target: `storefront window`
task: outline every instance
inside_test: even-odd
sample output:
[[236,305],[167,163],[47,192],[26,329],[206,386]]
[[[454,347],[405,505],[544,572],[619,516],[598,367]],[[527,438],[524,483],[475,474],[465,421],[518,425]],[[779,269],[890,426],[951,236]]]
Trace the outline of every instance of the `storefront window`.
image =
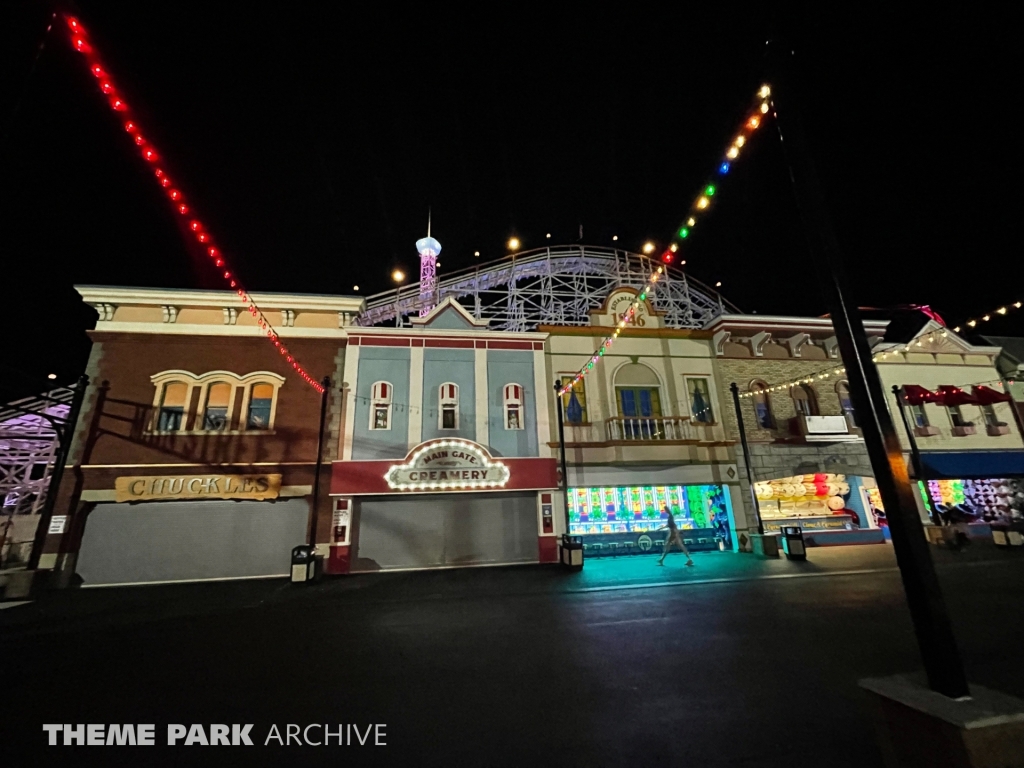
[[607,546],[622,554],[648,551],[655,547],[658,530],[666,525],[667,515],[671,512],[679,528],[710,548],[720,539],[730,542],[728,504],[724,490],[720,485],[663,486],[646,486],[571,488],[569,492],[570,514],[570,534],[596,537],[589,546],[598,547]]
[[390,430],[391,425],[390,417],[391,413],[393,388],[389,382],[379,381],[373,384],[371,396],[370,430]]
[[505,421],[505,430],[519,430],[523,429],[523,388],[517,384],[507,384],[503,390]]
[[947,408],[951,422],[954,427],[958,427],[965,426],[967,423],[962,414],[961,407],[957,405],[947,406]]
[[929,426],[927,416],[923,404],[917,404],[908,406],[914,426],[919,427],[925,427]]
[[805,530],[840,530],[860,527],[861,521],[856,508],[863,505],[856,500],[851,499],[851,487],[844,474],[815,473],[786,477],[755,483],[755,490],[761,515],[766,531],[778,531],[783,525],[794,524],[799,525]]
[[836,386],[836,391],[842,414],[856,427],[857,422],[849,389],[849,384],[845,381],[839,381]]
[[203,419],[203,429],[210,431],[223,431],[228,429],[228,413],[234,389],[229,383],[217,383],[209,386]]
[[807,416],[818,415],[818,409],[814,391],[808,385],[800,384],[791,388],[791,396],[793,400],[795,409],[798,415]]
[[687,378],[687,388],[692,418],[695,422],[704,423],[714,423],[714,416],[708,378]]
[[[588,423],[587,404],[585,386],[585,380],[582,379],[574,382],[570,389],[562,395],[562,405],[565,422],[569,424],[575,424]],[[572,381],[575,374],[563,373],[559,377],[562,382]]]
[[459,405],[458,401],[459,393],[459,389],[457,385],[453,383],[444,383],[439,388],[439,399],[440,411],[439,428],[447,430],[455,430],[459,428]]
[[257,384],[252,387],[251,391],[247,424],[247,429],[264,430],[269,429],[274,390],[273,386],[266,384]]
[[764,429],[772,429],[774,425],[769,396],[767,392],[767,387],[763,382],[757,381],[750,385],[755,416],[758,426]]
[[161,404],[158,415],[157,430],[165,432],[173,432],[181,430],[186,403],[186,399],[189,391],[188,385],[182,382],[172,382],[165,385]]
[[946,523],[983,522],[1004,522],[1024,519],[1024,478],[989,478],[985,479],[953,479],[918,481],[927,512],[937,512]]

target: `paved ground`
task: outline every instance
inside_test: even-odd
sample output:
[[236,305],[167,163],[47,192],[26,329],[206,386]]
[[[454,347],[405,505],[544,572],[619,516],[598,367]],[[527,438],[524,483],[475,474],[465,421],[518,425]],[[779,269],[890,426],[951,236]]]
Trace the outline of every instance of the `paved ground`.
[[[874,766],[880,763],[854,681],[860,677],[914,670],[919,662],[890,547],[882,545],[811,551],[809,563],[766,561],[723,553],[696,555],[697,568],[685,569],[682,557],[659,569],[651,558],[590,562],[582,573],[566,574],[551,566],[364,576],[295,587],[276,580],[154,587],[76,590],[0,612],[4,649],[2,747],[41,764],[154,765],[277,765],[288,763],[379,765],[491,765]],[[1017,662],[1024,638],[1024,555],[978,545],[963,553],[935,551],[971,680],[1024,696],[1024,667]],[[157,723],[158,744],[165,742],[167,723],[253,723],[254,748],[46,748],[42,723]],[[386,723],[386,747],[261,747],[270,726],[321,723]]]

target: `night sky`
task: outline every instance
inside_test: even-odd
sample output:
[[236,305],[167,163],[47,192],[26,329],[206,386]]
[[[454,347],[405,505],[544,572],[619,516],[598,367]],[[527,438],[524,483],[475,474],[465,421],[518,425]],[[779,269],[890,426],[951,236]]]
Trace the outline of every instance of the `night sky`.
[[[416,268],[415,240],[424,236],[429,205],[443,273],[504,255],[504,241],[515,233],[527,248],[577,241],[582,224],[585,243],[638,249],[648,237],[664,245],[713,171],[764,77],[764,40],[788,28],[807,78],[803,117],[860,306],[929,303],[953,323],[1024,296],[1019,241],[1021,152],[1014,119],[1020,103],[1017,21],[975,4],[919,16],[892,8],[812,3],[781,15],[769,4],[681,4],[586,6],[569,16],[499,4],[440,11],[437,5],[183,2],[107,3],[82,1],[75,9],[173,176],[252,290],[371,294],[389,288],[392,267]],[[72,284],[221,288],[218,278],[181,233],[165,198],[57,24],[37,59],[52,4],[9,0],[0,9],[0,174],[7,327],[15,340],[1,364],[9,376],[31,382],[53,370],[66,380],[81,371],[87,351],[83,331],[94,315],[77,301]],[[816,314],[824,312],[773,122],[768,121],[735,165],[685,252],[689,270],[748,312]],[[1024,331],[1024,315],[991,323],[990,332],[1007,336]]]

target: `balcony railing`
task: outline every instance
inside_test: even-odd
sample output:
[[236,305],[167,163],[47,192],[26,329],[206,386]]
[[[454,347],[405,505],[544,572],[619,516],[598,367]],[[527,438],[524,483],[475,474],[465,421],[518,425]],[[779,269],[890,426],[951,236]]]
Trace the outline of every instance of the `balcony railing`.
[[676,417],[617,417],[606,420],[606,435],[608,441],[678,441],[691,440],[696,441],[700,439],[697,429],[691,424],[689,419]]

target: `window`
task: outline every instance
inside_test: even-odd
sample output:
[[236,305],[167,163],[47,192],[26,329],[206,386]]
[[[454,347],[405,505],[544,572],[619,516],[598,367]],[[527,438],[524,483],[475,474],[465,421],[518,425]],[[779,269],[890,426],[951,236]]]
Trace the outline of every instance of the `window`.
[[373,384],[371,398],[370,430],[391,430],[391,418],[393,387],[388,381],[379,381]]
[[928,418],[923,404],[911,405],[908,406],[913,426],[918,427],[925,427],[929,426]]
[[271,412],[274,394],[274,387],[269,384],[260,383],[252,386],[250,396],[248,415],[246,425],[247,429],[265,430],[270,429],[271,421]]
[[203,413],[203,430],[212,431],[224,431],[228,429],[229,421],[229,411],[233,398],[234,389],[231,384],[224,382],[219,382],[209,386]]
[[841,412],[854,426],[858,426],[849,389],[848,381],[839,381],[836,385],[836,391],[839,402]]
[[155,389],[153,407],[156,415],[152,428],[159,432],[193,431],[199,433],[257,430],[264,431],[272,429],[275,417],[278,393],[285,380],[283,376],[270,372],[254,372],[243,376],[227,371],[219,370],[197,375],[184,370],[169,370],[150,376]]
[[967,422],[962,415],[961,407],[957,405],[953,406],[947,406],[947,410],[952,424],[955,427],[967,426]]
[[[569,391],[562,395],[563,418],[567,424],[577,424],[588,423],[587,404],[585,386],[585,380],[581,379],[573,384]],[[559,377],[562,382],[573,381],[575,374],[563,373]]]
[[711,423],[715,422],[708,379],[704,378],[686,378],[687,390],[691,413],[693,421],[700,423]]
[[616,387],[619,412],[622,417],[633,418],[660,417],[661,413],[659,391],[655,388],[625,387]]
[[750,384],[750,389],[752,396],[755,418],[758,426],[763,429],[772,429],[774,426],[774,421],[766,383],[759,381],[755,381]]
[[813,389],[809,385],[801,384],[791,388],[791,396],[794,402],[794,406],[797,414],[804,416],[813,416],[819,414],[816,397]]
[[505,385],[503,393],[504,409],[504,421],[506,430],[522,430],[524,425],[523,398],[523,388],[519,385],[514,383]]
[[981,405],[981,410],[986,426],[1002,426],[994,410],[993,404]]
[[190,388],[188,383],[177,381],[165,384],[158,412],[157,430],[163,432],[174,432],[181,431]]
[[457,430],[459,427],[459,412],[458,393],[459,389],[457,385],[451,382],[442,384],[439,388],[439,405],[440,409],[439,418],[439,428],[443,430]]

